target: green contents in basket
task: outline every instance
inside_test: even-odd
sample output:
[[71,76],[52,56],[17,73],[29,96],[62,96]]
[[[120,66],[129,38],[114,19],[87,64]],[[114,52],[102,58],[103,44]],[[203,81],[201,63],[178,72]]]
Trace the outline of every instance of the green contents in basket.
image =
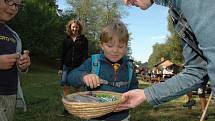
[[113,95],[104,93],[97,93],[97,94],[92,92],[91,90],[90,92],[86,93],[82,94],[84,93],[76,93],[78,94],[70,97],[63,97],[68,101],[73,102],[77,102],[92,103],[98,102],[102,103],[107,102],[112,102],[117,100],[117,97]]
[[118,99],[116,97],[108,94],[104,94],[100,93],[102,94],[96,94],[97,99],[98,98],[101,98],[102,100],[102,102],[109,102],[116,101]]

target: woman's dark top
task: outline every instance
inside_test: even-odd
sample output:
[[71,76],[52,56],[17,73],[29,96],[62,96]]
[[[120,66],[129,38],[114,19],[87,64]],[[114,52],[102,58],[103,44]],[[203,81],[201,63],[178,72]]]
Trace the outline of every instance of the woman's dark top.
[[88,58],[88,39],[83,35],[81,35],[77,37],[75,41],[73,41],[73,39],[71,37],[67,36],[66,38],[63,42],[63,48],[61,56],[61,61],[60,70],[63,70],[63,65],[66,65],[68,67],[75,68],[81,65],[84,61],[84,60]]

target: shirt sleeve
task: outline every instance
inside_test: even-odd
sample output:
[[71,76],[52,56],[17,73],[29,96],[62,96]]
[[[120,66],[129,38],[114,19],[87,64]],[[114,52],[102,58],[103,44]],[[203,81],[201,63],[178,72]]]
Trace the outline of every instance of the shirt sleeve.
[[73,86],[78,88],[84,86],[83,77],[85,75],[91,73],[91,67],[92,69],[91,64],[91,60],[90,58],[88,59],[81,65],[77,68],[69,72],[67,79],[69,83]]

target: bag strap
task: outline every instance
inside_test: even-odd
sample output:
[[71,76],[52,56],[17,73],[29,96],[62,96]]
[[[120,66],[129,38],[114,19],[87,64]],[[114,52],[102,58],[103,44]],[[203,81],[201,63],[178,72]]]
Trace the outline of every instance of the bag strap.
[[134,67],[132,63],[132,62],[129,61],[128,64],[128,75],[129,73],[128,77],[129,75],[129,79],[128,82],[129,80],[128,85],[128,90],[129,90],[132,78],[133,74]]
[[172,0],[168,0],[168,4],[170,9],[169,12],[173,22],[173,24],[175,28],[175,30],[181,39],[191,47],[200,57],[206,61],[208,60],[203,56],[203,55],[202,51],[198,48],[198,43],[196,38],[191,28],[188,24],[186,19],[180,10],[176,10],[173,5],[171,1]]
[[10,30],[12,32],[12,36],[16,39],[17,48],[16,46],[16,52],[21,53],[22,49],[22,45],[21,40],[17,33],[13,30],[7,25],[5,23],[6,28]]
[[[101,64],[100,63],[101,54],[95,54],[91,55],[91,62],[92,68],[91,73],[93,73],[97,75],[99,75],[100,69]],[[111,82],[107,82],[107,84],[111,84],[110,85],[119,87],[126,84],[127,86],[128,84],[128,90],[130,87],[130,85],[132,78],[134,68],[132,67],[134,67],[132,63],[132,62],[129,61],[128,64],[128,74],[129,78],[128,83],[117,82],[116,84],[114,83],[113,85]]]
[[95,55],[91,55],[91,61],[92,69],[91,73],[93,73],[97,75],[99,75],[100,67],[100,60],[101,54],[93,54]]

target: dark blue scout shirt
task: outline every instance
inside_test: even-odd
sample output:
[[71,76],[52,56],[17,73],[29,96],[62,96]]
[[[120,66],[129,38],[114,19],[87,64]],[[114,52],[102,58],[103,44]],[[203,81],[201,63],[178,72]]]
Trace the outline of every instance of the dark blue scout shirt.
[[[6,70],[0,70],[0,95],[9,95],[16,94],[17,90],[18,78],[18,74],[16,64],[15,64],[12,69]],[[16,41],[14,37],[13,38],[13,33],[3,24],[0,23],[0,55],[7,54],[11,54],[16,53]]]

